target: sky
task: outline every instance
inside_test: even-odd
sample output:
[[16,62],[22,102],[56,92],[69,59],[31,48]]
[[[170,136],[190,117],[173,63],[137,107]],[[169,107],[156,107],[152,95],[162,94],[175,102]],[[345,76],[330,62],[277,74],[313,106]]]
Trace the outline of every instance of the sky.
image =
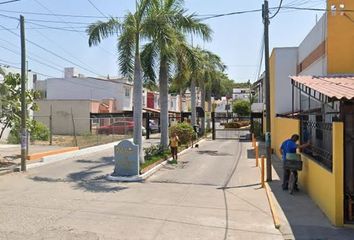
[[[17,19],[21,13],[25,18],[26,36],[27,42],[26,46],[28,61],[28,67],[31,71],[40,73],[39,79],[45,79],[49,77],[62,77],[64,67],[75,67],[83,74],[87,76],[120,76],[117,64],[117,53],[116,37],[105,39],[99,46],[89,47],[85,29],[89,24],[98,20],[105,20],[105,16],[123,17],[127,12],[135,10],[135,0],[21,0],[17,2],[2,4],[6,0],[0,0],[0,63],[20,68],[20,52],[19,23]],[[256,12],[204,20],[213,30],[212,42],[205,42],[193,37],[193,45],[198,45],[219,55],[227,67],[226,71],[230,78],[237,82],[243,82],[249,80],[253,82],[257,79],[259,70],[263,32],[263,26],[261,12]],[[270,49],[277,47],[289,47],[298,46],[309,32],[323,13],[314,11],[301,11],[281,9],[278,15],[270,21]],[[238,11],[260,9],[264,0],[185,0],[185,5],[190,13],[195,13],[202,18],[206,15],[213,14],[221,14]],[[309,7],[324,8],[326,0],[283,0],[283,6]],[[279,0],[269,0],[270,8],[279,6]],[[72,16],[56,16],[55,14],[74,15]]]

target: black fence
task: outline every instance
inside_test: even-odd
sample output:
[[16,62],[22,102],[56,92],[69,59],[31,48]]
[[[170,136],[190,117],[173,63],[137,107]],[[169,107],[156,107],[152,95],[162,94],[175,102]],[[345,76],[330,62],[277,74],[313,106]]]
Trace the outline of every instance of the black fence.
[[309,156],[314,160],[322,165],[329,170],[332,171],[333,160],[332,151],[332,122],[312,121],[310,120],[300,119],[300,140],[301,144],[308,143],[308,141],[311,145],[302,151]]

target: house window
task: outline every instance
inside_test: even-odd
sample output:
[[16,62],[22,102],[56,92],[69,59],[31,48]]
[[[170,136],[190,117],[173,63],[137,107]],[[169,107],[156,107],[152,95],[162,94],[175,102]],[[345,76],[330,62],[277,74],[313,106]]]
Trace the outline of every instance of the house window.
[[126,97],[130,97],[130,88],[125,88],[125,95]]
[[173,102],[172,100],[170,106],[171,104],[171,108],[173,108]]

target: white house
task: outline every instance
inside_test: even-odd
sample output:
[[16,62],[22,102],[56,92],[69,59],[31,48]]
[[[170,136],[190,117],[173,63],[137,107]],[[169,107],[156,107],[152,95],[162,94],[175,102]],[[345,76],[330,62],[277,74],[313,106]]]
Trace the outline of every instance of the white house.
[[248,88],[233,88],[232,99],[235,100],[248,100],[250,95],[250,89]]
[[44,92],[45,98],[49,100],[72,100],[93,99],[97,100],[108,99],[112,99],[116,100],[117,106],[117,111],[131,111],[133,106],[132,102],[133,94],[133,84],[126,78],[103,78],[85,77],[79,74],[72,68],[65,68],[64,78],[50,78],[43,81],[39,81],[36,85],[36,89]]

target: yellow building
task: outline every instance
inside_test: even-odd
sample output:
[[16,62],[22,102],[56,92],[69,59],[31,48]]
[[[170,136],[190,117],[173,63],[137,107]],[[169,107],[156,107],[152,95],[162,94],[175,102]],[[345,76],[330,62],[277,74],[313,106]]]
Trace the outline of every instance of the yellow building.
[[[300,134],[303,142],[309,140],[313,143],[312,147],[301,154],[304,162],[304,169],[299,175],[299,181],[302,186],[335,226],[339,226],[352,221],[350,212],[351,198],[354,194],[354,144],[351,139],[354,135],[354,22],[354,10],[354,4],[354,0],[327,0],[327,9],[332,10],[325,13],[299,46],[290,48],[274,48],[270,58],[270,90],[272,147],[275,153],[279,155],[278,150],[282,142],[295,133]],[[289,78],[289,76],[305,76],[305,75],[325,77],[311,77]],[[333,77],[335,75],[347,75],[343,78]],[[325,86],[324,90],[318,86]]]

